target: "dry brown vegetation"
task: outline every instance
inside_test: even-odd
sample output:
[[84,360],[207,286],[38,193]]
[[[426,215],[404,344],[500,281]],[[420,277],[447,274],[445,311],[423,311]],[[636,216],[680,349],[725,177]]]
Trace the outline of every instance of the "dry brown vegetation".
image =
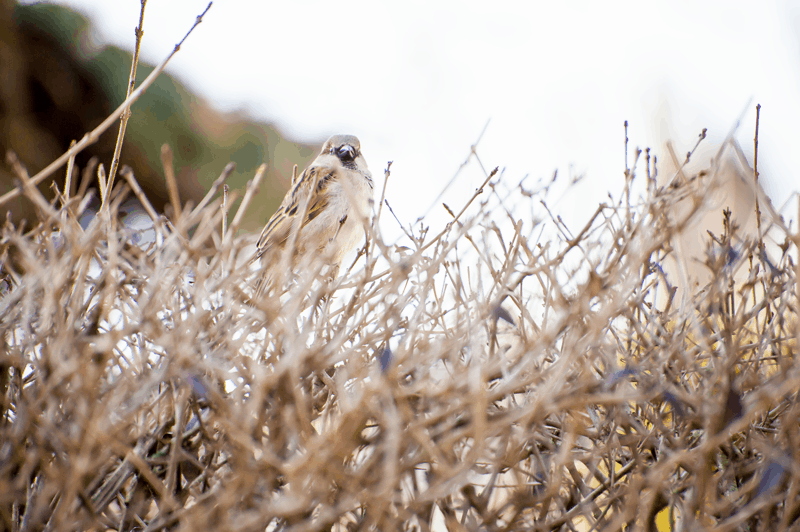
[[[46,200],[22,166],[11,153],[7,162],[19,180],[13,201],[32,201],[39,218],[18,226],[6,221],[0,238],[0,525],[4,530],[421,530],[788,530],[797,527],[800,515],[798,318],[798,240],[777,217],[765,214],[756,234],[740,232],[729,211],[720,212],[724,231],[708,235],[703,265],[709,281],[701,286],[684,286],[669,264],[688,264],[674,244],[709,207],[709,188],[719,181],[726,144],[708,168],[693,176],[685,169],[659,185],[654,160],[638,151],[618,198],[599,205],[585,226],[574,232],[547,209],[550,182],[533,191],[492,171],[464,208],[449,209],[453,220],[443,228],[408,227],[402,247],[382,237],[379,221],[388,214],[379,201],[373,220],[364,220],[368,243],[340,277],[331,277],[310,259],[286,278],[281,290],[253,302],[252,235],[236,235],[264,169],[259,170],[229,225],[228,200],[215,199],[232,168],[228,167],[198,206],[181,204],[168,156],[164,164],[173,207],[169,219],[153,209],[128,168],[111,188],[104,170],[89,164],[75,195]],[[153,223],[144,236],[118,217],[120,204],[133,193]],[[80,226],[97,176],[105,203],[91,223]]]
[[154,215],[155,241],[141,246],[113,214],[136,180],[128,170],[112,195],[108,210],[83,229],[75,219],[87,203],[83,197],[46,202],[17,163],[22,193],[38,207],[39,220],[28,228],[6,224],[2,233],[2,412],[0,446],[0,519],[7,530],[430,530],[628,530],[672,526],[687,530],[785,530],[798,524],[798,404],[796,244],[780,225],[764,225],[765,240],[740,238],[730,222],[723,234],[710,236],[705,265],[713,281],[681,299],[661,266],[675,253],[670,244],[703,208],[714,166],[695,178],[658,188],[647,159],[641,198],[600,205],[588,224],[574,235],[558,221],[524,221],[499,206],[510,201],[539,203],[548,191],[511,187],[503,199],[494,173],[454,221],[437,234],[418,233],[405,251],[385,242],[371,220],[369,242],[352,268],[336,279],[318,275],[318,266],[307,263],[279,295],[252,303],[247,257],[253,237],[233,237],[238,212],[224,239],[219,231],[227,213],[213,197],[193,208],[174,209],[173,220]]

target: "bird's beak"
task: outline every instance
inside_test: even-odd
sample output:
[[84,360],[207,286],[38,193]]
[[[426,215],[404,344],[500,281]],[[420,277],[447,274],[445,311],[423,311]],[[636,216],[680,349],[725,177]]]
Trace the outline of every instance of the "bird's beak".
[[346,144],[339,148],[338,157],[344,162],[349,162],[354,160],[356,156],[355,149],[351,146]]

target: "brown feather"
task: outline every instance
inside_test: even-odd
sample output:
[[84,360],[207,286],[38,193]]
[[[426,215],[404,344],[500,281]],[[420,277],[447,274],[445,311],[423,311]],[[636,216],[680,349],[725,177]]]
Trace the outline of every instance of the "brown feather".
[[298,215],[304,201],[312,202],[307,208],[300,230],[318,215],[324,207],[328,204],[325,192],[333,175],[333,170],[325,166],[313,166],[306,169],[295,183],[291,193],[286,195],[280,207],[272,216],[262,231],[257,244],[259,257],[270,248],[283,246],[288,240],[294,220]]

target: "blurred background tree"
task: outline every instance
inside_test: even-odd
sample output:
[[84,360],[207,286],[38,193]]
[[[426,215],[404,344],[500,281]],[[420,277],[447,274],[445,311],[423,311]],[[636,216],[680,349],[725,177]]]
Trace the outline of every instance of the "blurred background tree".
[[[32,176],[69,148],[70,143],[94,128],[124,100],[132,55],[116,46],[99,46],[92,41],[90,23],[85,17],[64,7],[50,4],[18,5],[12,0],[0,0],[0,152],[14,151]],[[120,161],[132,167],[147,196],[157,209],[170,208],[160,156],[162,144],[169,144],[174,154],[174,165],[182,202],[197,202],[229,161],[236,162],[236,169],[227,182],[233,190],[242,189],[261,163],[267,162],[270,168],[241,228],[256,231],[278,205],[288,185],[294,164],[304,167],[316,155],[317,147],[288,139],[272,123],[252,122],[242,115],[219,113],[168,74],[162,74],[150,88],[133,106]],[[95,156],[109,169],[118,129],[113,128],[75,159],[80,170]],[[20,199],[7,206],[13,220],[32,219],[32,206],[26,199]],[[0,195],[14,187],[14,177],[7,165],[0,165]],[[140,62],[137,77],[140,82],[152,71],[154,66]],[[57,173],[56,184],[63,191],[66,168]],[[39,186],[51,198],[51,179]]]

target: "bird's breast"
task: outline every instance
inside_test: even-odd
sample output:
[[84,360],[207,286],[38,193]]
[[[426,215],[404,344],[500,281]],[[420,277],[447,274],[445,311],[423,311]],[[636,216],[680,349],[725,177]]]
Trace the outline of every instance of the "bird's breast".
[[354,248],[365,235],[362,220],[368,219],[372,194],[372,187],[368,176],[358,171],[349,171],[340,175],[327,186],[325,190],[327,205],[314,220],[310,221],[304,229],[299,247],[307,251],[316,251],[321,253],[334,263],[339,263],[348,252]]

